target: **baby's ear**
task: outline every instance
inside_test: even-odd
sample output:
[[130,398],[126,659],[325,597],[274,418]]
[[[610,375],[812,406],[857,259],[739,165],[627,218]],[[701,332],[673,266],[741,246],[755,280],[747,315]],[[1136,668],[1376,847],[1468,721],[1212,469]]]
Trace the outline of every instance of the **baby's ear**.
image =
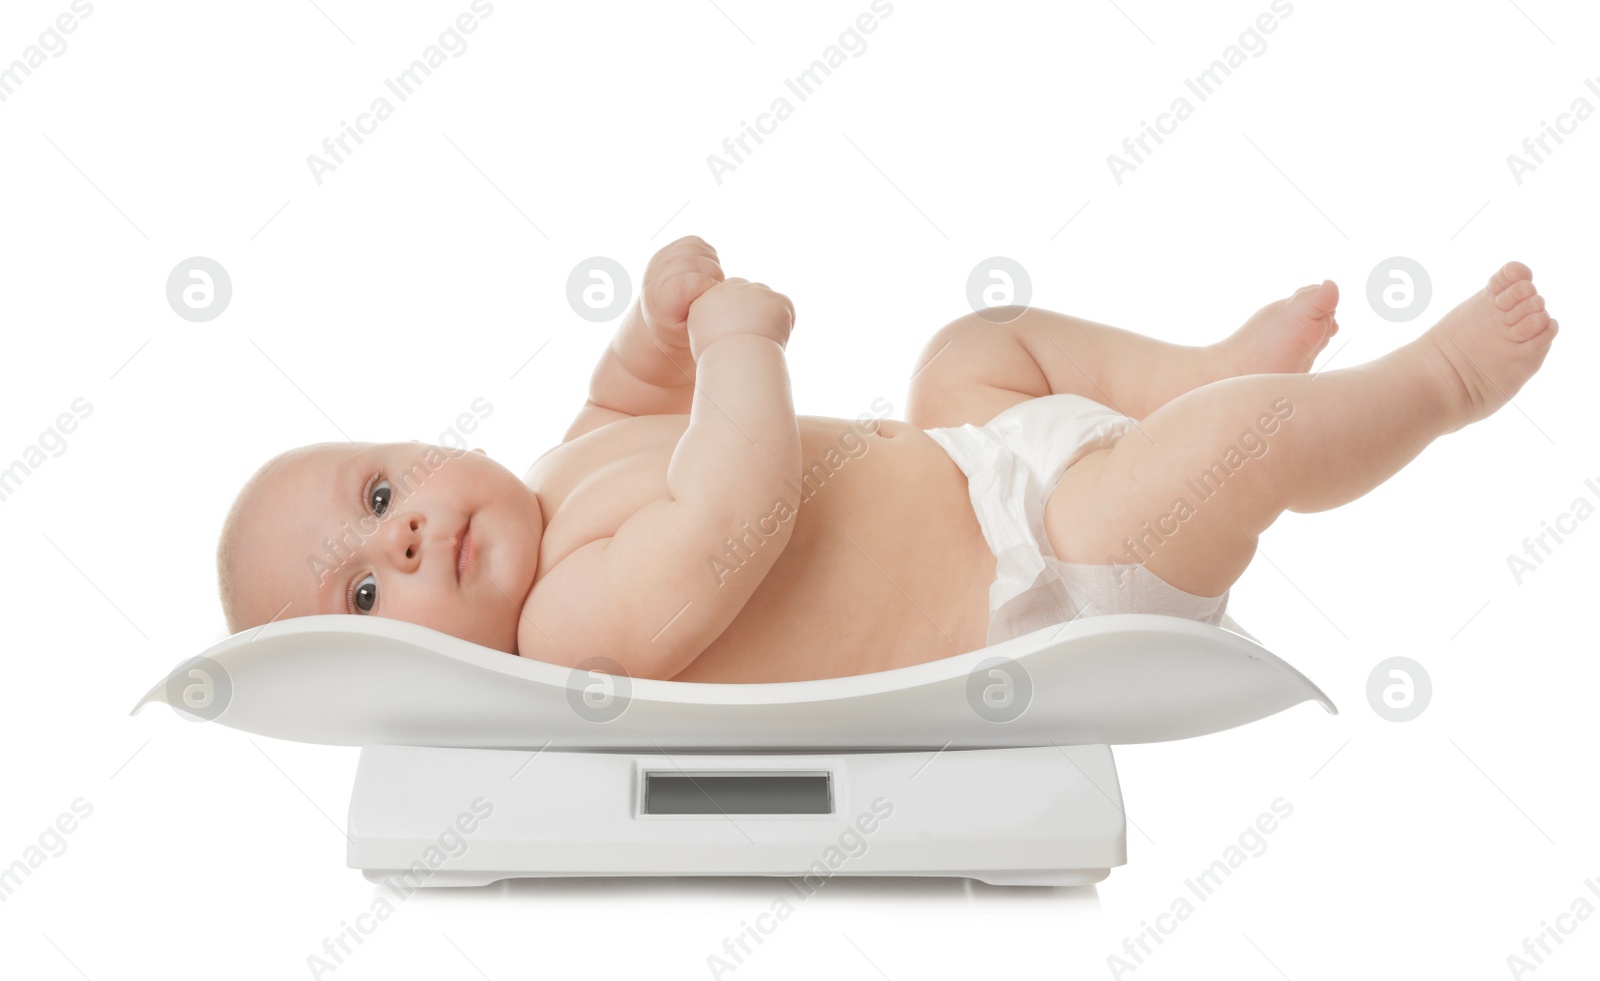
[[481,448],[474,447],[472,451],[486,456],[486,451]]

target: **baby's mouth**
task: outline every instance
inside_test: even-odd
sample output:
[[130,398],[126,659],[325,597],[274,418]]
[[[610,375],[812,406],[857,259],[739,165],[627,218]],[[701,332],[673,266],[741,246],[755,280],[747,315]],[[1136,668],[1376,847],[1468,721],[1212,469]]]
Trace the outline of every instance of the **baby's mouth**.
[[470,533],[471,518],[456,538],[456,572],[458,584],[463,580],[465,571],[472,559]]

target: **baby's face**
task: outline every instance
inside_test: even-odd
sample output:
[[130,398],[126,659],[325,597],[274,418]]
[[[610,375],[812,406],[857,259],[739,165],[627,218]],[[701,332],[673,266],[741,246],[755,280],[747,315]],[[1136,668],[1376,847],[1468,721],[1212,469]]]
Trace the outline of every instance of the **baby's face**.
[[391,617],[416,623],[492,648],[515,653],[520,609],[533,584],[543,523],[538,498],[516,476],[485,455],[414,442],[321,444],[286,453],[283,463],[246,491],[245,508],[235,543],[240,558],[236,582],[249,623],[264,623],[278,617],[344,613]]

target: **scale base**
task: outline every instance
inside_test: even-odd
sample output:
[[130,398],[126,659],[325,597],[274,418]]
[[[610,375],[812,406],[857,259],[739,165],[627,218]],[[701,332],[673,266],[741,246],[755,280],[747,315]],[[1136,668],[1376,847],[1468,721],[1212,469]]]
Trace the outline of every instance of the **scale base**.
[[1098,882],[1126,860],[1126,826],[1114,763],[1108,745],[949,751],[780,754],[573,752],[369,746],[362,750],[350,807],[348,865],[404,894],[423,887],[482,886],[513,877],[780,876],[803,898],[835,876],[961,876],[1000,886],[1080,886]]
[[[1108,877],[1111,869],[1047,870],[1000,870],[964,872],[929,872],[865,873],[842,871],[836,874],[845,876],[911,878],[915,877],[966,878],[994,886],[1073,887],[1092,885]],[[439,870],[421,885],[432,888],[467,888],[488,886],[510,879],[559,878],[634,878],[645,873],[598,873],[580,874],[568,872],[464,873]],[[401,885],[401,895],[411,890],[405,883],[408,871],[399,869],[387,870],[362,869],[364,877],[372,883]],[[719,877],[727,873],[670,872],[648,874],[665,877]],[[741,872],[742,877],[788,878],[799,879],[799,876],[758,876]],[[802,884],[802,895],[809,894]]]

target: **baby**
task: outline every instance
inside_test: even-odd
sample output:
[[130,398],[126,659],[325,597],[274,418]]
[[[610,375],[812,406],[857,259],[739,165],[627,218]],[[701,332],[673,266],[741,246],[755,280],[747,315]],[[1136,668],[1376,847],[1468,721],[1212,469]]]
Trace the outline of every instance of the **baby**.
[[1250,562],[1257,538],[1283,511],[1325,511],[1370,492],[1439,437],[1499,410],[1539,368],[1557,331],[1526,266],[1512,261],[1419,338],[1366,365],[1306,374],[1335,331],[1336,286],[1329,280],[1268,305],[1221,343],[1184,347],[1055,313],[1019,308],[962,317],[936,332],[915,367],[905,423],[866,413],[854,420],[795,416],[784,354],[794,320],[790,300],[762,284],[724,276],[715,250],[692,235],[669,245],[650,260],[641,294],[593,373],[587,402],[560,443],[535,461],[522,480],[484,455],[417,443],[311,445],[276,456],[251,478],[226,518],[217,558],[228,627],[236,633],[285,616],[338,613],[402,618],[505,652],[569,667],[601,655],[634,677],[725,683],[820,679],[885,670],[952,656],[1078,616],[1144,611],[1221,622],[1229,589]]

